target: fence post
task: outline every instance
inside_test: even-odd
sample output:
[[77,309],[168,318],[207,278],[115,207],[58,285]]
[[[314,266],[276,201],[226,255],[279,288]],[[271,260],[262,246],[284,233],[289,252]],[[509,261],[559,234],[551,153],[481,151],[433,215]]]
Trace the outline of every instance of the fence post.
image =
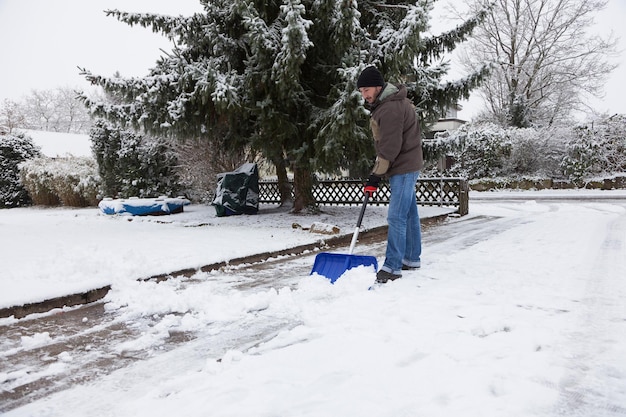
[[458,211],[459,215],[463,216],[469,214],[469,182],[465,179],[459,179],[459,206]]
[[439,205],[440,207],[443,206],[444,198],[444,184],[443,177],[440,177],[439,182]]

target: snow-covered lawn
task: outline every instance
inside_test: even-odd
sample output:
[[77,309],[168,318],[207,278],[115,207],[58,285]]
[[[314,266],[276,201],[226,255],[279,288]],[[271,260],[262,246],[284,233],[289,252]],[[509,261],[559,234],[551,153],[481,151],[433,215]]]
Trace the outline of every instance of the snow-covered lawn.
[[[322,241],[330,236],[310,232],[306,229],[314,222],[338,226],[342,233],[352,234],[358,217],[358,207],[325,207],[321,216],[304,215],[296,216],[270,206],[262,206],[258,215],[217,217],[214,207],[206,205],[190,205],[184,207],[183,213],[163,216],[109,216],[94,208],[78,209],[20,208],[0,211],[0,253],[3,259],[0,280],[0,308],[42,301],[48,299],[189,268],[198,268],[206,265],[259,253],[277,251],[304,244]],[[386,207],[368,206],[362,228],[367,229],[386,224]],[[455,211],[449,208],[422,208],[422,215],[426,217]],[[293,228],[295,222],[303,228]]]

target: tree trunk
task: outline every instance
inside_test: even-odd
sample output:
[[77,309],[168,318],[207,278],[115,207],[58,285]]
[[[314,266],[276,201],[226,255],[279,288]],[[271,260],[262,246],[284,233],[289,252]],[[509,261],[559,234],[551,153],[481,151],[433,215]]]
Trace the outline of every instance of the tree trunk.
[[319,208],[313,195],[314,177],[309,168],[308,164],[301,164],[303,165],[294,166],[294,200],[293,213],[299,213],[303,210],[313,213],[319,212]]
[[278,184],[278,188],[281,202],[280,203],[281,206],[291,205],[293,204],[292,193],[292,187],[290,183],[287,174],[287,164],[285,158],[279,157],[280,158],[275,158],[273,162],[275,166],[276,170]]

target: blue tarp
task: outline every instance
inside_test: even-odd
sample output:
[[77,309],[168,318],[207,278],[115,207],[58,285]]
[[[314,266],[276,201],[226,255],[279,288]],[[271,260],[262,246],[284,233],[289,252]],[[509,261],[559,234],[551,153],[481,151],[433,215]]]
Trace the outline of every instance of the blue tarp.
[[161,197],[157,198],[141,198],[119,199],[104,199],[99,203],[99,207],[102,212],[109,215],[117,214],[136,215],[140,216],[151,215],[163,215],[179,213],[183,211],[183,206],[190,204],[190,201],[184,198],[174,198]]

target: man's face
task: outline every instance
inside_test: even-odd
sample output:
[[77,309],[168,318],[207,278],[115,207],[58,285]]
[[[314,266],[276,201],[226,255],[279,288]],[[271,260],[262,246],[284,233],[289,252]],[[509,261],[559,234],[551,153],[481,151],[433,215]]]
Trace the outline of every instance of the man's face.
[[365,101],[371,104],[375,101],[378,95],[382,89],[382,87],[378,86],[374,86],[376,87],[363,87],[359,88],[359,92],[360,92]]

